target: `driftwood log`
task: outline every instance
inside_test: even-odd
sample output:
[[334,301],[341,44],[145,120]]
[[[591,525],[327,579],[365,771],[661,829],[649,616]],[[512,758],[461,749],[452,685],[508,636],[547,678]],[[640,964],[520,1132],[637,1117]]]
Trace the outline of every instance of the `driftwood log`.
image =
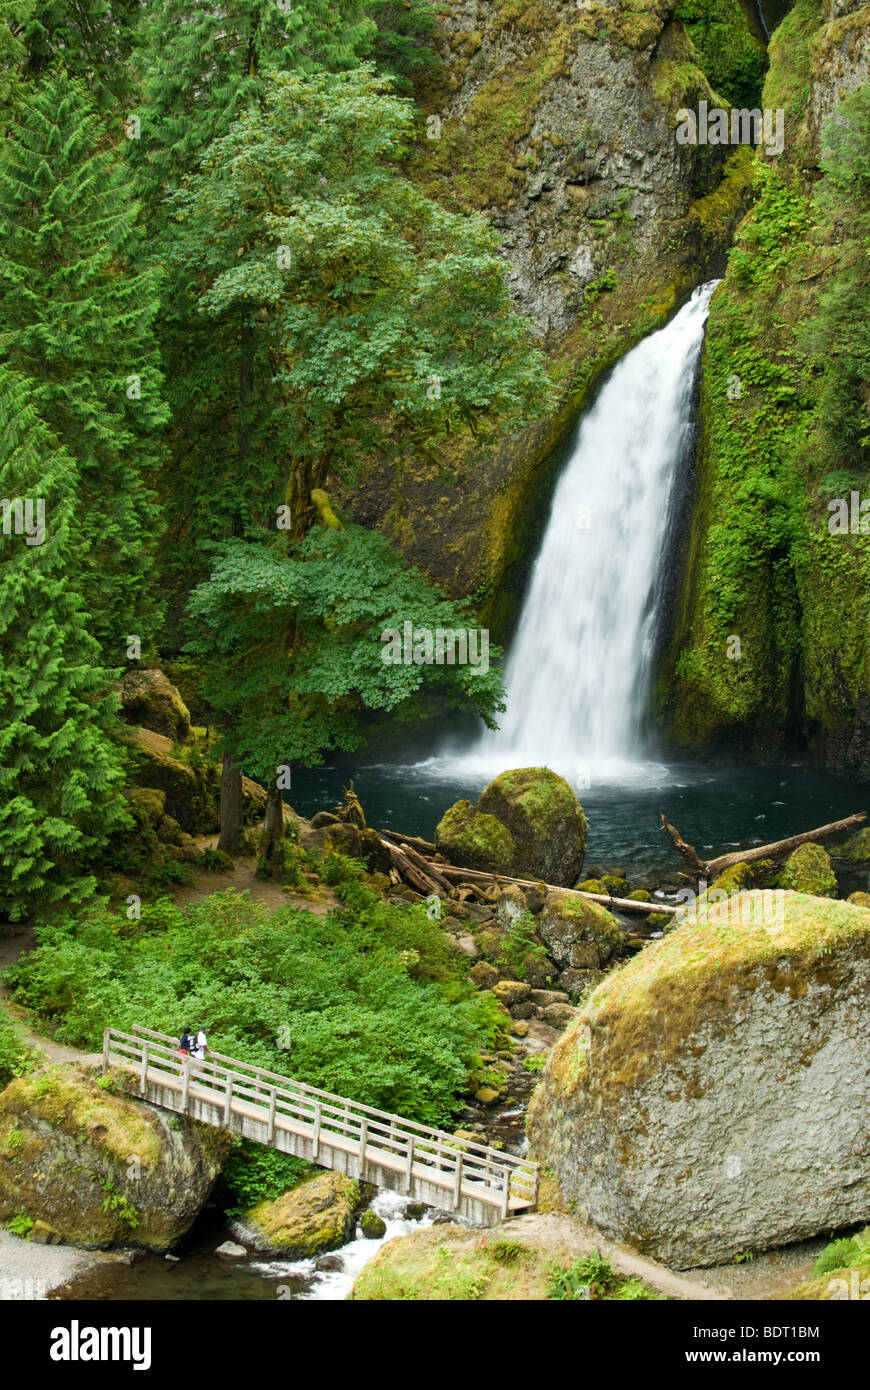
[[851,829],[865,821],[867,812],[860,812],[817,829],[751,849],[741,850],[702,861],[695,848],[684,840],[677,829],[669,822],[664,814],[660,814],[662,828],[684,860],[692,870],[695,877],[715,878],[726,869],[740,863],[750,863],[765,859],[777,859],[789,853],[803,843],[816,842],[830,835]]
[[[455,892],[455,886],[450,880],[482,885],[531,887],[539,885],[541,881],[525,880],[502,874],[475,870],[449,864],[439,856],[436,863],[414,850],[413,845],[428,844],[417,837],[400,837],[397,832],[383,830],[380,834],[381,841],[389,851],[394,872],[398,872],[412,887],[428,896],[435,894],[444,898]],[[675,914],[683,909],[675,905],[621,898],[544,884],[545,888],[592,901],[627,912]],[[395,834],[400,844],[384,838],[388,834]]]
[[[654,902],[647,902],[591,893],[582,890],[562,888],[556,885],[544,884],[547,889],[628,911],[647,913],[659,912],[673,914],[684,909],[679,906]],[[484,881],[496,885],[514,885],[522,887],[539,887],[540,880],[525,880],[501,874],[472,870],[456,866],[443,864],[439,866],[441,874],[447,877],[472,882]]]

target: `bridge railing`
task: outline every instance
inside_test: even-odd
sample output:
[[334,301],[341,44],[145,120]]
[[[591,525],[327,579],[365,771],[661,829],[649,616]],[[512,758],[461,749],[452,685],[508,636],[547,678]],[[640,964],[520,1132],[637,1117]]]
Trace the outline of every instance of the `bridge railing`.
[[276,1127],[303,1129],[312,1141],[315,1161],[322,1143],[331,1144],[365,1162],[379,1162],[405,1177],[407,1184],[422,1173],[438,1186],[453,1192],[455,1206],[462,1194],[475,1196],[475,1189],[487,1202],[499,1201],[506,1216],[511,1203],[536,1206],[539,1164],[451,1134],[351,1100],[214,1051],[203,1060],[179,1056],[177,1039],[136,1025],[132,1035],[107,1028],[104,1038],[104,1069],[114,1063],[139,1073],[141,1094],[145,1093],[149,1073],[182,1088],[182,1109],[193,1087],[199,1095],[204,1089],[223,1103],[225,1123],[229,1122],[233,1102],[246,1103],[266,1112],[267,1142],[272,1142]]

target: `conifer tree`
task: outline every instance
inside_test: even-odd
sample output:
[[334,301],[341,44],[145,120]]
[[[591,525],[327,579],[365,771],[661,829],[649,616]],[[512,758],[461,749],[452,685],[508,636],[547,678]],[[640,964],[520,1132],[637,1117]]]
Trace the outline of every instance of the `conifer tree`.
[[82,542],[80,583],[91,629],[111,663],[121,659],[127,636],[147,634],[152,619],[146,584],[159,513],[146,480],[159,461],[165,409],[161,396],[162,377],[152,324],[157,308],[158,283],[154,271],[129,268],[137,249],[137,205],[131,193],[130,175],[108,147],[83,84],[57,69],[28,91],[18,125],[0,154],[0,238],[5,252],[0,270],[0,360],[33,383],[34,407],[76,463],[78,482],[75,528]]
[[121,791],[123,772],[118,745],[111,738],[117,700],[110,686],[113,673],[100,668],[97,644],[87,633],[80,600],[70,582],[70,568],[77,569],[72,521],[75,507],[76,467],[36,415],[29,383],[0,366],[0,735],[0,915],[15,921],[56,904],[73,905],[88,899],[95,885],[86,868],[112,832],[128,823]]

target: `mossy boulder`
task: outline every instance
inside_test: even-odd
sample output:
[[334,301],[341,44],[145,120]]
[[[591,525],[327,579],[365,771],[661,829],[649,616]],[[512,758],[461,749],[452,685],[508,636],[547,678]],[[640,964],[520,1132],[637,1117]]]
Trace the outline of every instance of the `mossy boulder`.
[[365,1238],[374,1240],[382,1238],[386,1233],[386,1222],[370,1208],[363,1212],[360,1222],[362,1233]]
[[143,727],[180,743],[190,743],[194,739],[189,712],[178,691],[161,669],[132,669],[123,676],[120,687],[120,696],[124,717],[131,724]]
[[863,863],[870,861],[870,828],[864,828],[849,838],[843,846],[839,848],[837,852],[840,857],[850,862]]
[[111,1089],[103,1089],[94,1073],[75,1067],[61,1066],[12,1081],[0,1095],[0,1220],[7,1221],[22,1213],[51,1232],[51,1239],[88,1248],[104,1248],[120,1245],[166,1250],[181,1240],[202,1208],[229,1153],[231,1138],[226,1132],[158,1110]]
[[582,892],[591,893],[603,896],[608,896],[608,889],[606,884],[603,879],[593,878],[579,881],[574,885],[575,889]]
[[543,909],[536,920],[536,928],[550,955],[560,969],[595,970],[605,966],[624,949],[628,936],[614,916],[602,905],[555,890],[549,893]]
[[[125,793],[137,815],[137,806],[149,814],[156,803],[142,799],[142,792],[162,793],[163,814],[174,819],[185,834],[198,835],[214,833],[220,829],[220,766],[213,758],[206,740],[196,740],[189,748],[153,730],[140,727],[128,730],[126,738],[133,750],[135,767],[134,784]],[[248,777],[242,777],[244,819],[247,825],[261,820],[265,812],[266,790]],[[285,823],[295,823],[297,818],[290,808],[285,806]]]
[[447,810],[436,828],[435,842],[439,852],[450,862],[472,869],[509,874],[514,861],[515,847],[511,834],[503,824],[493,815],[481,813],[467,800],[461,800]]
[[503,772],[485,788],[478,801],[478,811],[496,818],[510,833],[514,846],[510,875],[520,878],[541,879],[550,885],[569,886],[576,881],[582,869],[589,823],[568,781],[546,768],[528,768]]
[[848,896],[847,901],[853,905],[861,907],[865,909],[870,908],[870,893],[862,891],[856,891]]
[[351,1239],[355,1228],[357,1212],[362,1204],[359,1184],[341,1173],[329,1171],[320,1173],[275,1200],[261,1202],[231,1224],[232,1234],[246,1246],[260,1252],[295,1259],[309,1258],[337,1248]]
[[789,891],[764,894],[756,890],[713,905],[607,977],[586,1000],[576,1022],[557,1043],[529,1107],[529,1139],[534,1156],[555,1171],[562,1190],[585,1221],[676,1268],[714,1264],[748,1250],[765,1250],[870,1218],[870,1143],[866,1119],[870,1101],[870,1056],[855,1043],[866,1032],[866,1003],[870,986],[870,919],[862,908]]
[[754,879],[752,870],[749,865],[742,862],[729,867],[722,872],[713,883],[712,888],[730,893],[747,889],[751,889],[754,885]]
[[789,855],[779,877],[779,883],[782,888],[821,897],[836,898],[837,886],[836,879],[831,867],[830,856],[822,846],[810,842],[800,846]]

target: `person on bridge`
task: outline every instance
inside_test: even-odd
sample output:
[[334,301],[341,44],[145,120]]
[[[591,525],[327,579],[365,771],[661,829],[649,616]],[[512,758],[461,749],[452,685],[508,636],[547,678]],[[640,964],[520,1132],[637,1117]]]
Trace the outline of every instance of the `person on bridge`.
[[188,1027],[185,1027],[179,1040],[179,1052],[183,1055],[189,1055],[193,1044],[193,1039]]
[[192,1042],[191,1053],[194,1059],[202,1061],[205,1057],[206,1052],[210,1050],[207,1046],[207,1038],[204,1026],[201,1025],[197,1032],[195,1037]]

